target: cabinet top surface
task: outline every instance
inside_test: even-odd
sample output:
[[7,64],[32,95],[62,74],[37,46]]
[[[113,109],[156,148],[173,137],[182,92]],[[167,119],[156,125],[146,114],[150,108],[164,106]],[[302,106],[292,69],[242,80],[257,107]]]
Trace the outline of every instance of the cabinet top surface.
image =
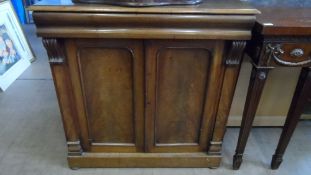
[[48,11],[59,12],[79,12],[102,13],[145,13],[182,14],[233,14],[252,15],[260,13],[258,10],[252,7],[247,3],[236,0],[203,0],[202,3],[195,5],[166,6],[144,7],[127,7],[110,5],[98,4],[88,4],[74,3],[70,0],[43,0],[38,3],[34,5],[29,7],[28,9],[34,11],[43,11],[50,12]]
[[255,30],[260,33],[264,35],[304,35],[311,36],[311,1],[307,0],[251,0],[247,0],[262,13],[256,17],[256,26]]

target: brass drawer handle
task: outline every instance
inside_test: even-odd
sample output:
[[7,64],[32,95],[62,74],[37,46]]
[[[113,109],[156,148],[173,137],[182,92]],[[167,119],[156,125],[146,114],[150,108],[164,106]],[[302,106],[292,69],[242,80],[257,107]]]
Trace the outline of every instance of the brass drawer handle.
[[[307,60],[306,60],[299,62],[294,63],[286,61],[284,61],[278,57],[286,52],[285,51],[281,49],[281,45],[279,44],[277,44],[273,46],[270,44],[268,44],[267,47],[268,51],[270,51],[271,55],[277,63],[282,64],[280,65],[291,66],[300,66],[311,63],[311,57],[308,57]],[[301,57],[304,53],[302,49],[293,49],[295,50],[291,51],[290,55],[294,57]]]
[[290,52],[290,55],[293,57],[300,57],[304,55],[304,51],[302,49],[298,48],[295,49]]

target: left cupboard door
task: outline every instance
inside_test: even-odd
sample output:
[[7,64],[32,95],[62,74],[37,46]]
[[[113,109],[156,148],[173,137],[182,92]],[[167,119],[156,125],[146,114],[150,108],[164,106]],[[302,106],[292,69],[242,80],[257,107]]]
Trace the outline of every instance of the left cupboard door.
[[81,39],[73,40],[66,40],[66,48],[71,79],[73,87],[75,101],[78,113],[77,117],[82,144],[84,151],[89,152],[144,152],[144,70],[143,47],[143,42],[138,40]]

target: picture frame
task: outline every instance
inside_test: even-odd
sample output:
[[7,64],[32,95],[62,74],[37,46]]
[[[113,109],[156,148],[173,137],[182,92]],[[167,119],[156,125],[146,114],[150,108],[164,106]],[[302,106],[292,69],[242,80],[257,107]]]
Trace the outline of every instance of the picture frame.
[[29,67],[31,63],[35,58],[33,53],[26,38],[19,22],[16,14],[10,1],[0,1],[0,90],[4,91]]

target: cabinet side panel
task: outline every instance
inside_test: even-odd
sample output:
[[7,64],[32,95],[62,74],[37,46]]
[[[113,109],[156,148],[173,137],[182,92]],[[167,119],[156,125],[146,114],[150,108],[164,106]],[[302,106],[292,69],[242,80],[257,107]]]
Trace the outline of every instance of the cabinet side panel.
[[155,134],[155,141],[156,145],[177,144],[190,144],[199,145],[200,130],[201,126],[200,125],[203,113],[207,81],[208,81],[208,75],[210,55],[208,50],[200,48],[166,48],[164,49],[160,49],[157,55],[156,94]]
[[83,81],[83,88],[85,99],[90,137],[93,143],[104,143],[109,144],[128,143],[133,144],[135,143],[134,116],[134,111],[133,98],[134,94],[133,89],[133,56],[131,50],[120,48],[81,48],[79,52],[79,57],[81,73]]

